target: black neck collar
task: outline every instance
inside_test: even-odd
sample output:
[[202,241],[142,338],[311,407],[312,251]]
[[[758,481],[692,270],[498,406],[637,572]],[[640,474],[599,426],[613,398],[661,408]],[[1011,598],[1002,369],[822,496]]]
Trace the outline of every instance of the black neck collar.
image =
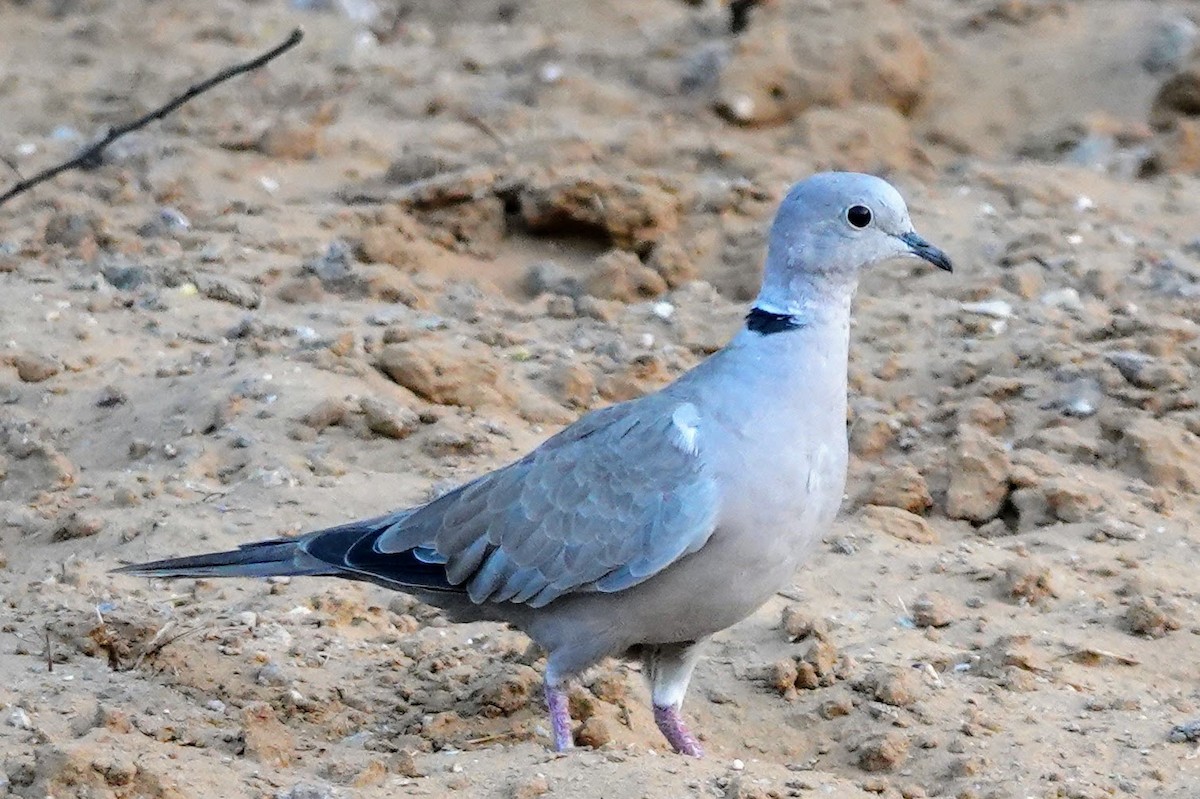
[[746,317],[746,325],[749,330],[764,336],[793,330],[805,326],[802,318],[796,315],[774,313],[755,306],[749,312]]

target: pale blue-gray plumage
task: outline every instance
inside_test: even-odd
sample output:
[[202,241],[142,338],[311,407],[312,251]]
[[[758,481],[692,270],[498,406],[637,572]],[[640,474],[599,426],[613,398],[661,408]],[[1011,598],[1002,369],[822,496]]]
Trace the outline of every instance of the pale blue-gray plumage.
[[128,566],[119,572],[162,577],[325,575],[374,582],[442,607],[456,620],[491,619],[509,622],[528,633],[547,653],[546,694],[557,749],[572,745],[564,686],[569,679],[608,656],[642,657],[659,726],[676,751],[699,756],[700,748],[678,713],[703,641],[747,616],[788,582],[816,539],[828,531],[842,499],[847,466],[846,405],[850,305],[862,269],[893,258],[920,258],[949,271],[948,257],[914,232],[904,200],[892,186],[875,176],[823,172],[795,185],[782,202],[770,232],[763,284],[744,329],[722,350],[656,393],[589,413],[516,462],[484,475],[424,505],[300,537],[249,544],[238,550]]

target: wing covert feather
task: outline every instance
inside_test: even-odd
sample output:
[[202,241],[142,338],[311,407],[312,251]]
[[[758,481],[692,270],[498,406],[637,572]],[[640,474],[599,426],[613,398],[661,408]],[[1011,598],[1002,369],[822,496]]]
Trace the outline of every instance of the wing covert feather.
[[374,550],[385,555],[422,547],[445,559],[449,582],[464,586],[473,602],[522,602],[538,608],[568,593],[583,591],[613,592],[628,589],[703,546],[715,527],[718,503],[717,487],[703,462],[704,436],[698,412],[694,405],[659,394],[592,412],[520,460],[454,490],[405,516],[379,537]]

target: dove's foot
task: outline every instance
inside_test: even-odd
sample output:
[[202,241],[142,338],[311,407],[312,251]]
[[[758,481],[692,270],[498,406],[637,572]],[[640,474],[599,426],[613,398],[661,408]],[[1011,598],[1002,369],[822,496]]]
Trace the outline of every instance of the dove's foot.
[[546,702],[549,712],[554,747],[557,752],[563,752],[573,748],[573,740],[571,730],[571,719],[569,714],[567,694],[560,688],[554,686],[547,682],[544,689]]
[[679,709],[673,706],[662,706],[654,705],[654,715],[657,726],[677,753],[688,756],[699,758],[703,757],[703,751],[694,736],[689,732],[684,723]]

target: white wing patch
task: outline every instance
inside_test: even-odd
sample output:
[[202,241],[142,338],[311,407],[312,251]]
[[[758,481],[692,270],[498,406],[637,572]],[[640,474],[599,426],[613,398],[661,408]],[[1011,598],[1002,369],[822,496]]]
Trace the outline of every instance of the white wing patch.
[[674,445],[687,454],[692,455],[698,455],[698,439],[700,418],[697,408],[691,403],[683,403],[676,408],[671,416],[672,424],[670,432],[670,440]]

